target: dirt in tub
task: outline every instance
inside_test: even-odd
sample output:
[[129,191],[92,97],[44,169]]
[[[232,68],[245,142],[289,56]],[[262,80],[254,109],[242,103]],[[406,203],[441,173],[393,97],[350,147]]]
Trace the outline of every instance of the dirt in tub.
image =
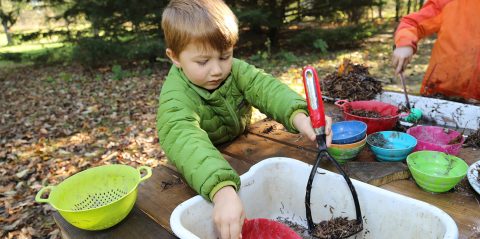
[[378,134],[373,134],[368,137],[367,140],[370,144],[381,148],[392,148],[390,147],[389,146],[389,141],[385,138],[383,134],[376,133]]
[[479,129],[471,134],[467,136],[466,141],[465,139],[464,145],[469,147],[480,148],[480,126]]
[[290,221],[284,218],[278,217],[277,221],[282,223],[288,226],[304,239],[330,239],[341,238],[345,236],[349,235],[360,230],[360,225],[356,224],[355,218],[350,220],[345,217],[339,217],[326,221],[322,221],[316,225],[315,223],[315,228],[312,234],[309,233],[307,228],[303,226]]
[[362,117],[371,118],[382,118],[382,115],[378,112],[374,111],[370,111],[361,109],[354,109],[349,105],[346,112],[347,112],[353,115]]

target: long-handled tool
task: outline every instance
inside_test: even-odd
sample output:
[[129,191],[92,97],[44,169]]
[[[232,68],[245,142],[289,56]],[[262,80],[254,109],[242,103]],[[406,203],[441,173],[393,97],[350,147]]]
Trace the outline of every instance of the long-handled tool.
[[408,122],[409,122],[413,123],[418,121],[422,116],[422,111],[418,109],[414,108],[412,108],[410,104],[406,87],[405,79],[402,71],[401,73],[400,71],[399,75],[403,86],[403,90],[405,95],[406,105],[409,111],[410,111],[408,116],[404,119]]
[[326,157],[333,163],[344,178],[347,183],[354,201],[356,213],[356,221],[354,227],[350,228],[350,231],[344,235],[340,235],[339,238],[346,238],[363,230],[363,222],[359,203],[356,191],[350,179],[341,167],[337,161],[330,156],[327,150],[325,128],[326,124],[322,97],[320,85],[317,74],[314,68],[310,66],[306,66],[303,71],[303,76],[308,108],[312,125],[316,134],[316,138],[319,148],[319,152],[316,160],[309,177],[306,189],[305,203],[306,209],[306,215],[310,234],[315,230],[315,225],[312,219],[310,203],[310,197],[313,180],[316,174],[321,158]]

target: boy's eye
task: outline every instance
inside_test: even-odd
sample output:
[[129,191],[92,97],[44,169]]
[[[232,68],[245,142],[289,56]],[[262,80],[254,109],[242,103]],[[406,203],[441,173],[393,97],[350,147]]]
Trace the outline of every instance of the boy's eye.
[[228,55],[220,57],[220,60],[228,60],[230,57],[230,55]]
[[205,61],[197,61],[196,63],[200,65],[205,65],[207,62],[207,60],[203,60]]

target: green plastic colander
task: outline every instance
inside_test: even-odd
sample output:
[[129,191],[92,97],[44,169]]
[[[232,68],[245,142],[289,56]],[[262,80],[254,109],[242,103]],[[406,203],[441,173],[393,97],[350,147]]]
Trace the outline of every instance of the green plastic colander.
[[[146,166],[141,166],[136,169],[130,166],[117,164],[95,167],[78,173],[68,178],[56,186],[47,186],[41,189],[37,194],[35,200],[40,203],[48,203],[58,211],[66,221],[79,228],[87,230],[100,230],[108,228],[116,224],[125,218],[132,209],[137,197],[137,185],[151,176],[151,168]],[[42,196],[47,190],[51,190],[48,198],[42,198]],[[141,172],[145,170],[145,174],[142,178]]]

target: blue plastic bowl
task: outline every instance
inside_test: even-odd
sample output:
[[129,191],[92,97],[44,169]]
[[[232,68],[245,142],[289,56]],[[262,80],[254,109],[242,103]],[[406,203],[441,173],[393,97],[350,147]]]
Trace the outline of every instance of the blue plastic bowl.
[[356,142],[361,140],[365,138],[367,129],[367,124],[363,122],[359,121],[352,120],[350,121],[342,121],[332,124],[333,137],[332,142],[334,144],[348,144]]
[[369,135],[367,138],[367,143],[370,149],[375,155],[378,161],[401,161],[405,160],[407,156],[411,153],[417,144],[417,140],[412,136],[408,134],[402,132],[392,131],[382,131]]

